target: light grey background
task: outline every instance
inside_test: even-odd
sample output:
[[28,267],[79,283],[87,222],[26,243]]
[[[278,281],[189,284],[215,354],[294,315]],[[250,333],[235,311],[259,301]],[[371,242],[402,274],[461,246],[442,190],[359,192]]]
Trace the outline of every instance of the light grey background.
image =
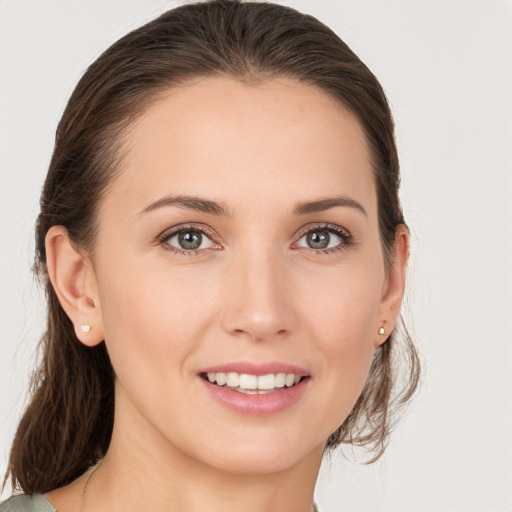
[[[293,0],[286,3],[313,14],[334,28],[381,79],[395,113],[403,176],[403,204],[413,235],[408,307],[426,367],[423,387],[407,417],[395,431],[385,457],[373,466],[365,466],[336,457],[322,469],[316,496],[321,511],[487,512],[512,511],[512,178],[512,46],[511,41],[512,3],[507,0],[322,0]],[[41,295],[31,276],[33,225],[37,212],[38,196],[50,157],[56,125],[70,92],[87,65],[121,35],[176,3],[162,0],[55,1],[0,0],[0,473],[4,471],[11,439],[23,404],[36,344],[45,323]]]

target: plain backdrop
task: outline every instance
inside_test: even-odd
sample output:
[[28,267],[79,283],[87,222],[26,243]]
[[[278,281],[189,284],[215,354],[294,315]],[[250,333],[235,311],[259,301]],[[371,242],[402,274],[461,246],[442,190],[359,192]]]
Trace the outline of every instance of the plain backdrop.
[[[413,234],[408,293],[408,315],[425,363],[423,386],[408,414],[395,431],[385,457],[374,465],[366,466],[339,456],[324,462],[316,493],[321,512],[357,511],[430,512],[510,512],[512,508],[512,92],[512,2],[505,0],[309,0],[286,3],[315,15],[332,27],[373,70],[387,91],[395,116],[403,177],[403,205]],[[0,473],[4,471],[11,439],[26,397],[29,373],[33,369],[35,348],[44,326],[43,297],[31,274],[33,227],[38,208],[38,198],[51,153],[56,125],[69,95],[84,70],[108,44],[176,3],[162,0],[0,0]]]

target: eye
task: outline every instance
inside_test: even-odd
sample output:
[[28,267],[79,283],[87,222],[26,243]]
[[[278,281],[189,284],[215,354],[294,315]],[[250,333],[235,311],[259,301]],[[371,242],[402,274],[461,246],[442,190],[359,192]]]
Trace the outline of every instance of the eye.
[[334,225],[324,225],[315,227],[306,231],[295,244],[298,247],[302,247],[323,252],[332,252],[338,250],[347,248],[353,243],[351,234],[342,227]]
[[213,241],[209,232],[207,233],[205,228],[201,227],[185,227],[175,227],[159,236],[158,241],[165,249],[185,254],[197,254],[198,251],[206,249],[218,249],[221,247]]
[[322,249],[329,248],[336,244],[335,236],[331,236],[331,234],[326,230],[322,231],[316,231],[310,232],[304,236],[306,245],[311,248],[318,249]]

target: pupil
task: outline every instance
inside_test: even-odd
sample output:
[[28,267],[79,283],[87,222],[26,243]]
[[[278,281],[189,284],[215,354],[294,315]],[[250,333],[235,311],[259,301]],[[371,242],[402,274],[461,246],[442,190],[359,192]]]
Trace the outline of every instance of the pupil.
[[183,249],[192,250],[199,248],[201,244],[202,238],[201,232],[193,231],[187,231],[179,233],[179,244]]
[[322,231],[318,232],[312,232],[307,235],[307,241],[308,245],[312,248],[318,249],[322,249],[328,247],[330,239],[329,233],[326,231]]

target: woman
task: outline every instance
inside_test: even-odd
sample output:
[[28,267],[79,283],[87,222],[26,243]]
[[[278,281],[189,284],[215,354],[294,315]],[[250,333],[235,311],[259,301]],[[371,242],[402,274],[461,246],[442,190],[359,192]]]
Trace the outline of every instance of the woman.
[[[33,397],[20,423],[11,452],[7,478],[26,495],[9,499],[0,510],[119,511],[142,510],[309,511],[313,509],[313,491],[323,453],[343,443],[368,446],[373,461],[383,453],[396,409],[408,401],[417,386],[419,369],[416,353],[406,331],[397,329],[410,241],[398,198],[399,172],[391,114],[384,94],[374,75],[334,33],[312,17],[278,5],[218,0],[176,8],[119,40],[88,69],[72,95],[58,128],[55,149],[43,191],[36,233],[36,266],[47,286],[48,328]],[[399,359],[406,381],[397,377]]]

